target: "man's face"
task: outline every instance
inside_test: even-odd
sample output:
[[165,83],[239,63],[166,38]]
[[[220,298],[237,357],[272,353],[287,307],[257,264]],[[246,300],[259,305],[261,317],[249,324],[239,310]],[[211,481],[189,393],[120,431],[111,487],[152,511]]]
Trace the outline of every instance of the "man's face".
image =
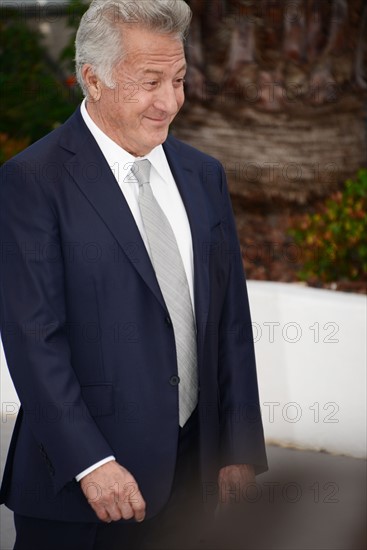
[[143,156],[166,140],[170,124],[184,103],[184,92],[183,85],[186,68],[185,56],[182,43],[175,35],[163,35],[132,25],[123,29],[123,45],[127,55],[115,68],[113,76],[117,88],[111,90],[99,82],[100,91],[98,99],[88,101],[87,108],[91,116],[100,128],[112,139],[127,151],[136,156]]

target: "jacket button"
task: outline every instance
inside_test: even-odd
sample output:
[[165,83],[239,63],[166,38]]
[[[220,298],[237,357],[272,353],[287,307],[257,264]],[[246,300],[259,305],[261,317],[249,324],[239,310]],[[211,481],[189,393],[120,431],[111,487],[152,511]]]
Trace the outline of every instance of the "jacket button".
[[171,328],[172,326],[172,322],[169,316],[166,316],[165,321],[166,325]]
[[169,381],[170,385],[175,386],[177,386],[180,382],[180,380],[179,376],[175,375],[171,377]]

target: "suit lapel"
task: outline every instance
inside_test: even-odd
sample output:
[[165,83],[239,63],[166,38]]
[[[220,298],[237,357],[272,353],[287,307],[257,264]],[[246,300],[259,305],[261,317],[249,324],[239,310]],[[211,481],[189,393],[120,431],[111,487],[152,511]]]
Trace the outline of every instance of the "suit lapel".
[[[77,185],[107,226],[138,273],[158,299],[162,306],[167,309],[148,254],[130,209],[116,180],[101,151],[82,119],[80,112],[76,112],[70,121],[72,125],[72,132],[66,132],[60,141],[61,146],[76,153],[65,165],[65,166]],[[88,178],[88,166],[93,168],[98,167],[98,178]],[[74,137],[77,136],[77,143]]]
[[172,172],[184,203],[189,220],[193,244],[194,268],[194,280],[195,310],[198,333],[198,339],[202,341],[201,334],[204,334],[208,315],[209,301],[209,268],[207,255],[206,253],[207,247],[210,242],[210,230],[207,212],[206,200],[199,174],[199,166],[194,171],[192,158],[181,155],[179,143],[169,137],[163,146]]

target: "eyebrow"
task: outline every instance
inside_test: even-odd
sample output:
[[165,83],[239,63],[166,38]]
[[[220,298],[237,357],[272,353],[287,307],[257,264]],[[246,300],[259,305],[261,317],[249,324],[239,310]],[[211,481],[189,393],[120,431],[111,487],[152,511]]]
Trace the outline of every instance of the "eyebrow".
[[[162,75],[163,73],[163,71],[152,69],[148,68],[143,71],[143,74],[153,74]],[[184,70],[188,69],[187,68],[187,64],[185,63],[177,72],[176,74],[178,74]]]

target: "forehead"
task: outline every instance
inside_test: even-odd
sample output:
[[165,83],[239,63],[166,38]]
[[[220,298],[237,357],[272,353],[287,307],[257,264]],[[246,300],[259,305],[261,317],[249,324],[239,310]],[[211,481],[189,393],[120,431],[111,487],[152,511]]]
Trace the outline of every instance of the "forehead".
[[140,69],[144,70],[148,67],[164,70],[169,68],[178,69],[182,67],[185,63],[185,55],[182,41],[176,34],[161,34],[140,26],[131,25],[122,29],[122,45],[124,52],[123,65],[129,65],[138,70]]

